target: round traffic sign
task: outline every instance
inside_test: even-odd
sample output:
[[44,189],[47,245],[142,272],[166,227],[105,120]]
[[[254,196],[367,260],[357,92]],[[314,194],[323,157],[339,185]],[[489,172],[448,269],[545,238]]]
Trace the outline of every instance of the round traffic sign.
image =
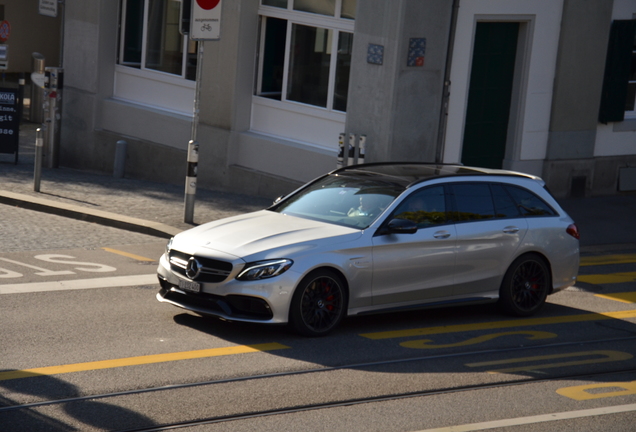
[[0,41],[5,43],[8,39],[10,35],[10,25],[8,21],[5,20],[0,23]]
[[220,0],[196,0],[196,1],[199,6],[200,7],[205,10],[210,10],[214,8],[219,4]]

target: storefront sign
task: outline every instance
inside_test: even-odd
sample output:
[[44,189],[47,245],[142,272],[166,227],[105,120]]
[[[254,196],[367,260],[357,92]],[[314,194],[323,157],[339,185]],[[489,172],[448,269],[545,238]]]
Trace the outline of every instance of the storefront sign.
[[0,88],[0,153],[15,153],[17,157],[19,138],[19,124],[18,111],[19,101],[17,89]]

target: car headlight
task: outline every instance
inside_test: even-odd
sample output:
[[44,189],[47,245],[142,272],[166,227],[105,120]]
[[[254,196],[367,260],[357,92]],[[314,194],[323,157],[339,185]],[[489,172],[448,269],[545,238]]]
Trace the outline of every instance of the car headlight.
[[165,249],[165,253],[168,255],[171,249],[174,238],[173,236],[168,242]]
[[288,259],[279,259],[277,260],[271,260],[248,263],[245,268],[236,278],[237,280],[247,281],[271,278],[280,275],[289,269],[293,263],[293,261]]

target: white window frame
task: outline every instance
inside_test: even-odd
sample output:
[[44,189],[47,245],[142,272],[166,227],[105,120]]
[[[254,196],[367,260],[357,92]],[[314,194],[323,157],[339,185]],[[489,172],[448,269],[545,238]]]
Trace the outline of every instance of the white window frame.
[[[355,20],[340,17],[341,0],[336,0],[334,17],[293,10],[293,0],[289,0],[287,9],[261,5],[259,9],[259,16],[283,19],[287,21],[287,31],[281,100],[276,100],[256,95],[262,84],[262,61],[258,62],[255,93],[252,100],[251,130],[257,132],[285,138],[312,146],[325,147],[336,150],[338,145],[338,134],[343,131],[347,113],[333,109],[339,34],[341,32],[354,33]],[[290,51],[292,35],[292,27],[295,24],[332,30],[330,66],[328,84],[327,107],[321,107],[286,99],[289,74]],[[263,58],[264,50],[265,26],[261,26],[260,43],[258,47],[259,59]]]
[[[148,5],[149,0],[144,0],[144,11],[142,37],[141,65],[139,67],[126,65],[123,61],[125,48],[123,43],[119,43],[119,55],[120,63],[116,65],[113,94],[113,98],[175,113],[189,116],[193,116],[195,81],[186,79],[186,73],[189,38],[184,36],[182,51],[183,53],[181,75],[178,75],[147,68],[145,66],[147,47]],[[124,40],[126,28],[126,0],[122,0],[120,4],[122,9],[121,18],[121,26],[119,35],[120,41]],[[182,0],[171,0],[180,2]]]

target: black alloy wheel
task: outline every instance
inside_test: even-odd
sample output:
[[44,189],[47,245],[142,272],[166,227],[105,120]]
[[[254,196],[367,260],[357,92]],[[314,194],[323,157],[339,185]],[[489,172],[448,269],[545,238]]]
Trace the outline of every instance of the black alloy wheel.
[[293,296],[290,311],[290,323],[297,332],[306,336],[324,336],[333,330],[343,318],[346,310],[347,296],[345,286],[341,278],[332,271],[325,269],[321,269],[311,273],[300,283]]
[[505,275],[500,290],[500,304],[505,312],[517,316],[529,316],[535,313],[541,309],[545,302],[551,286],[550,277],[550,272],[543,258],[535,254],[528,254],[520,257],[512,263]]

